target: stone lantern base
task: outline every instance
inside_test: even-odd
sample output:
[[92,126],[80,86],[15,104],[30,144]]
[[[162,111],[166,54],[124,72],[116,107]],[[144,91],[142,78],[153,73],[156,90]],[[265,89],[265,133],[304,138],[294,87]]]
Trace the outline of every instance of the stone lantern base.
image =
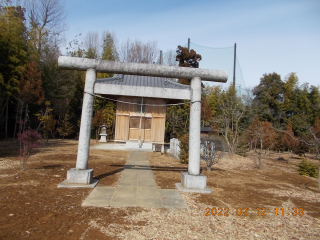
[[101,133],[100,135],[101,137],[99,142],[107,142],[107,137],[106,139],[107,135],[108,134],[105,134]]

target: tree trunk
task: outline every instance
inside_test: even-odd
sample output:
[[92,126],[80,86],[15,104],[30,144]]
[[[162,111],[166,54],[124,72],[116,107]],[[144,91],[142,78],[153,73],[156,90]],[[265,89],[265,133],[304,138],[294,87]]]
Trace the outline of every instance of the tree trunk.
[[8,106],[9,96],[7,97],[6,108],[6,113],[5,128],[5,137],[7,140],[8,132],[7,133],[8,126]]
[[[208,167],[207,165],[207,171],[210,172],[211,172],[211,167]],[[319,176],[320,176],[320,175],[319,174]],[[320,190],[319,189],[319,191],[320,191]]]
[[[13,138],[15,138],[16,134],[17,126],[18,122],[17,124],[18,120],[18,113],[19,111],[18,108],[16,113],[15,120],[15,124]],[[18,105],[19,107],[19,104]]]
[[318,190],[320,193],[320,161],[319,159],[318,170]]
[[262,138],[260,138],[260,150],[259,165],[259,169],[263,168],[262,167]]
[[[7,108],[7,100],[6,103],[2,110],[0,115],[0,119],[1,119],[5,109]],[[7,96],[7,98],[8,98],[8,97]]]
[[26,104],[25,117],[23,124],[23,133],[25,131],[26,123],[27,123],[28,113],[28,104]]

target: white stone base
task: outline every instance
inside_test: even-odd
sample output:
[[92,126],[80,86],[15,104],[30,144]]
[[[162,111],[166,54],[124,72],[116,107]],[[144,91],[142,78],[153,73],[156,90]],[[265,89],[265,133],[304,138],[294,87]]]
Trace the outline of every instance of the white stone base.
[[68,181],[66,180],[59,184],[58,185],[57,187],[60,188],[94,188],[97,184],[100,181],[96,179],[93,179],[92,183],[90,184],[80,184],[72,183],[68,183]]
[[181,187],[185,189],[200,190],[205,190],[207,189],[206,180],[206,176],[200,173],[199,175],[191,175],[186,172],[184,173],[182,173],[181,180]]
[[213,191],[208,187],[205,188],[207,189],[191,189],[182,187],[181,183],[177,183],[175,184],[178,190],[184,192],[188,192],[203,193],[212,193]]
[[67,182],[71,184],[75,183],[76,184],[91,184],[93,180],[93,169],[79,170],[75,168],[71,168],[71,169],[67,171]]

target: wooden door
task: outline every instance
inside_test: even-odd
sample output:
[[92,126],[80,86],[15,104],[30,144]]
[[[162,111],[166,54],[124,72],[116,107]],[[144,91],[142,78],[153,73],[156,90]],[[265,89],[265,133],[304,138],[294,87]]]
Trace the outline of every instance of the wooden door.
[[152,142],[164,142],[165,124],[165,118],[161,117],[153,117],[152,122],[151,139]]
[[[140,121],[140,117],[138,116],[132,116],[130,117],[129,130],[129,140],[138,140],[139,138]],[[142,117],[141,122],[141,140],[144,141],[151,141],[151,129],[152,119],[150,118]]]
[[120,140],[127,141],[129,137],[129,115],[116,115],[116,125],[115,136],[115,140]]

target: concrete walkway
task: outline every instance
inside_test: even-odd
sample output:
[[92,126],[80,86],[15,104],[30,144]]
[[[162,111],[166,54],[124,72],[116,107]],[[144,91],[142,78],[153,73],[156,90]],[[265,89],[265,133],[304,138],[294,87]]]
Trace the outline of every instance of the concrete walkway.
[[143,143],[141,148],[140,149],[137,141],[134,142],[120,143],[101,143],[91,146],[90,145],[90,149],[109,150],[118,150],[135,151],[139,151],[152,152],[152,144],[150,143]]
[[139,151],[132,151],[122,173],[120,180],[117,187],[108,187],[98,186],[94,189],[83,203],[82,206],[113,206],[117,207],[122,206],[134,206],[150,208],[189,208],[188,206],[180,194],[177,189],[158,189],[146,153]]

